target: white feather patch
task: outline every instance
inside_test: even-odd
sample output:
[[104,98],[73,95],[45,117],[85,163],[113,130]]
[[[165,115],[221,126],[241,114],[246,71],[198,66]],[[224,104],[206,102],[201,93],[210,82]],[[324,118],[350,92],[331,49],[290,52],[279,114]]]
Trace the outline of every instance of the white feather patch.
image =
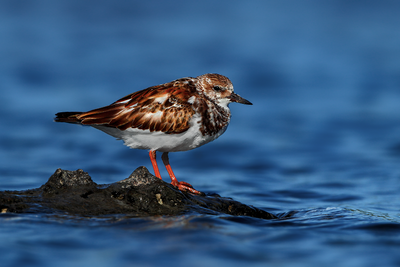
[[188,100],[188,103],[193,104],[196,98],[195,96],[191,96]]
[[162,104],[167,100],[168,96],[166,93],[165,95],[164,95],[160,97],[155,98],[154,101],[159,103]]

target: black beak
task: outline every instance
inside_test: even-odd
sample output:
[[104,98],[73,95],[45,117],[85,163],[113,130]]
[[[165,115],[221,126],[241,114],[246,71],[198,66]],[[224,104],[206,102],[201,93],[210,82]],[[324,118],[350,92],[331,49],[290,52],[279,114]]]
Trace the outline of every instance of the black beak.
[[248,105],[252,105],[253,104],[249,101],[243,98],[237,94],[233,93],[232,93],[230,97],[230,100],[233,102],[235,102]]

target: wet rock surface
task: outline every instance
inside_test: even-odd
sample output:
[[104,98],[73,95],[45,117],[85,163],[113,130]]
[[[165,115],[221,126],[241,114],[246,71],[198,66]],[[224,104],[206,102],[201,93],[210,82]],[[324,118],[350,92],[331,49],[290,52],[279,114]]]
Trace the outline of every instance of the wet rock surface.
[[234,200],[216,195],[194,195],[190,193],[181,191],[170,184],[154,176],[144,167],[139,167],[128,178],[112,184],[100,185],[93,182],[89,174],[81,170],[72,171],[57,169],[47,182],[39,188],[22,191],[0,191],[0,212],[50,212],[63,211],[74,214],[87,215],[126,214],[137,216],[170,215],[178,215],[191,213],[208,214],[227,214],[237,216],[247,216],[266,219],[272,219],[277,217],[263,210],[250,206],[245,205]]

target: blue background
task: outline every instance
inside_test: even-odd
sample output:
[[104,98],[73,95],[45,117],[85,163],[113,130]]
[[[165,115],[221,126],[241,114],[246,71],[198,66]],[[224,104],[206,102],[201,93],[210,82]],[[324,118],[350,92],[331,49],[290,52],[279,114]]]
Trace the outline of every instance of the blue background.
[[[296,211],[292,219],[265,221],[242,217],[189,215],[170,218],[128,218],[123,215],[81,218],[68,214],[0,214],[0,255],[5,266],[53,266],[56,259],[60,266],[80,265],[115,266],[170,264],[176,266],[194,266],[217,265],[242,266],[271,264],[277,266],[400,266],[400,214],[399,210],[400,170],[400,1],[208,1],[82,1],[68,0],[49,1],[6,0],[0,2],[0,190],[19,190],[40,187],[57,168],[86,170],[97,183],[111,183],[125,178],[137,167],[143,165],[153,171],[146,151],[129,149],[101,132],[91,128],[53,122],[54,114],[61,111],[84,111],[103,106],[137,90],[183,77],[213,72],[229,76],[238,94],[253,102],[253,106],[231,104],[232,120],[225,134],[210,144],[191,151],[170,154],[170,160],[178,179],[189,182],[198,190],[217,193],[277,214]],[[161,167],[163,177],[169,177]]]

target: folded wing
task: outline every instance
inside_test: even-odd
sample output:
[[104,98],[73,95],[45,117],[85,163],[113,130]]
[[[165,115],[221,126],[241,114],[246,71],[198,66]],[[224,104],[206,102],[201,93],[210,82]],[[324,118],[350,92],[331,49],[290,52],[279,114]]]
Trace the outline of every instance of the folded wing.
[[188,93],[188,84],[171,83],[152,87],[131,94],[107,106],[86,112],[62,112],[57,114],[56,121],[82,124],[91,126],[98,125],[117,128],[121,130],[125,130],[129,128],[134,128],[171,134],[175,134],[184,132],[188,130],[190,126],[190,120],[194,114],[194,110],[187,101],[190,96]]

